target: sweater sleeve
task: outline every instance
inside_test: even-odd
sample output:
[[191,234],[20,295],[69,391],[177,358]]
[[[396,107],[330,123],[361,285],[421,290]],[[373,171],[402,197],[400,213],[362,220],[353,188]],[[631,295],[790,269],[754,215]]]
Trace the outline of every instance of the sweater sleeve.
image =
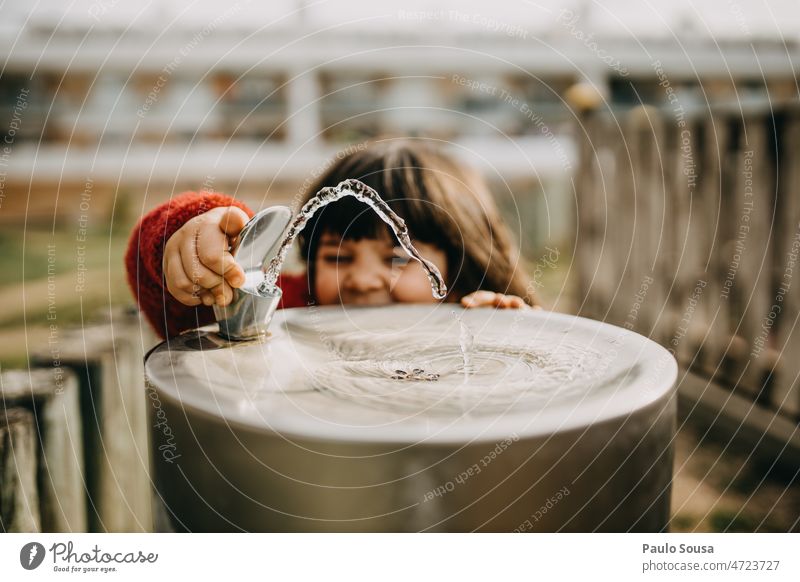
[[[201,305],[195,307],[182,304],[168,292],[163,278],[162,261],[166,241],[187,221],[216,207],[225,206],[238,206],[250,216],[254,213],[243,203],[225,194],[205,192],[186,192],[157,207],[144,216],[134,228],[130,238],[125,258],[128,282],[139,306],[148,321],[162,338],[174,336],[186,330],[202,326],[214,321],[213,307]],[[288,277],[279,278],[278,283],[284,292],[282,307],[293,307],[307,304],[307,290],[304,276]]]

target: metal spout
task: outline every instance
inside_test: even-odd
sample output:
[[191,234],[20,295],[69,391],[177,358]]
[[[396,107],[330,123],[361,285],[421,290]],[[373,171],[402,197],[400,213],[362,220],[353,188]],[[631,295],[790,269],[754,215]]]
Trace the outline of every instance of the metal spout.
[[231,252],[245,271],[246,281],[242,288],[234,289],[234,297],[231,303],[225,306],[214,306],[214,313],[219,326],[219,334],[229,340],[248,340],[264,336],[280,301],[281,291],[277,287],[274,293],[261,293],[256,289],[263,278],[264,268],[276,253],[284,233],[292,218],[292,212],[288,207],[274,206],[257,213],[243,228]]
[[279,288],[276,294],[266,294],[260,295],[248,289],[235,289],[233,302],[225,306],[214,306],[214,311],[219,327],[219,334],[224,338],[235,341],[252,339],[265,336],[269,325],[281,299],[281,293]]

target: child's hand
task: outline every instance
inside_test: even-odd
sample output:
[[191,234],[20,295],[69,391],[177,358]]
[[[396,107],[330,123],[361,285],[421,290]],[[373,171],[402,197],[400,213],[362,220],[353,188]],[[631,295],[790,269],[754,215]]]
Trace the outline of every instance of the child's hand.
[[486,291],[477,291],[467,295],[461,299],[461,305],[466,308],[482,307],[493,306],[491,307],[522,309],[532,309],[522,298],[512,295],[507,295]]
[[215,208],[188,221],[170,237],[165,246],[162,266],[167,289],[181,303],[191,306],[202,304],[209,306],[214,304],[227,305],[233,299],[233,288],[244,284],[245,275],[241,266],[236,263],[229,250],[232,241],[249,220],[247,214],[239,208],[231,206]]

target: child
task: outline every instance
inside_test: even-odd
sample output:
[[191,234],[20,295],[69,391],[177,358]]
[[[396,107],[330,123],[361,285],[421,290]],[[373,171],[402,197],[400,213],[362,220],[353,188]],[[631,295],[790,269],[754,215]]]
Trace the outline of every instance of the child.
[[[394,211],[405,220],[415,247],[439,268],[448,286],[447,301],[470,307],[524,308],[535,304],[506,226],[502,223],[485,181],[444,154],[415,140],[384,140],[355,151],[337,161],[307,192],[307,199],[326,186],[334,186],[348,178],[358,179],[375,189]],[[188,192],[174,198],[145,215],[133,231],[126,256],[129,283],[145,316],[164,338],[213,321],[212,304],[228,305],[235,289],[244,283],[244,272],[227,250],[252,213],[243,203],[220,193]],[[380,305],[394,302],[435,303],[427,277],[420,264],[406,256],[386,224],[366,205],[348,196],[321,209],[309,222],[297,241],[307,272],[298,276],[282,275],[277,282],[283,292],[281,307],[338,304]]]

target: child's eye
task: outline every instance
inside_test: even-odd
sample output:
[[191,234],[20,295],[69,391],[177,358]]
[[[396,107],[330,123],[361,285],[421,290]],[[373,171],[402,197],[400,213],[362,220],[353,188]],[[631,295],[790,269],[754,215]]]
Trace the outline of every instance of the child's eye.
[[323,262],[330,264],[347,264],[352,262],[352,257],[345,255],[333,254],[331,255],[326,255],[322,257]]

